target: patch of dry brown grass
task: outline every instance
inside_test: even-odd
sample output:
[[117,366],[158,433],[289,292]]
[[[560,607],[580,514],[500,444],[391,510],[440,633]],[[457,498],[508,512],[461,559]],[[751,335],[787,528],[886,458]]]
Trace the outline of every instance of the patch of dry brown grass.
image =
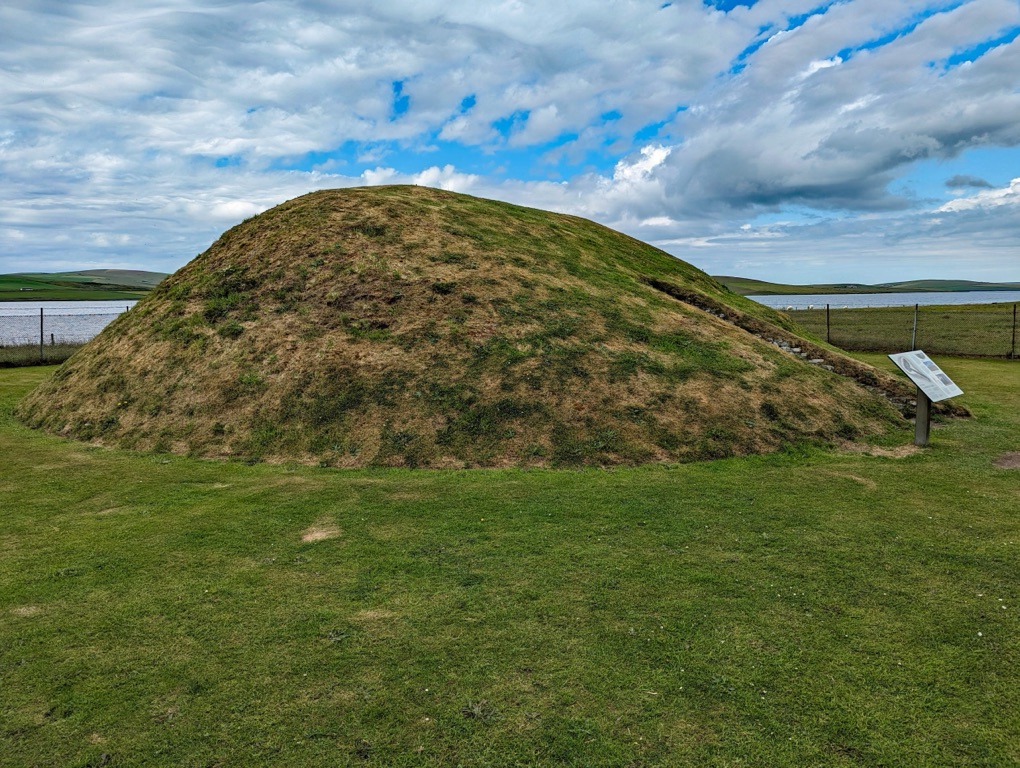
[[321,541],[329,539],[337,538],[342,534],[340,529],[333,521],[319,521],[312,525],[302,532],[301,539],[302,543],[308,543]]
[[839,444],[840,450],[850,453],[856,453],[879,457],[899,459],[904,458],[918,454],[923,450],[921,447],[912,444],[887,447],[849,442]]
[[994,466],[1001,469],[1020,469],[1020,451],[1014,451],[1012,452],[1008,452],[999,457],[994,463]]

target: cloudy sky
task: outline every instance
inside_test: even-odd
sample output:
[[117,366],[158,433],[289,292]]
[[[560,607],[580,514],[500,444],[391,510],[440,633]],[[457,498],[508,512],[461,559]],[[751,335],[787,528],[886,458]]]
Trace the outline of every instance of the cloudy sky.
[[1020,281],[1020,4],[1015,0],[741,0],[275,0],[271,3],[218,0],[5,0],[0,9],[0,272],[119,267],[174,271],[204,249],[227,227],[285,200],[318,188],[399,183],[428,185],[585,216],[644,239],[710,272],[798,283],[943,278]]

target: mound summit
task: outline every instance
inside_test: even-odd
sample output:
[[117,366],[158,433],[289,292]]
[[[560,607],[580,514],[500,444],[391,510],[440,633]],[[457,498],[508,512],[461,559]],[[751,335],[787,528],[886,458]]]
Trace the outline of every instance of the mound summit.
[[[784,316],[730,292],[703,272],[647,244],[586,220],[427,188],[394,186],[320,191],[296,198],[232,228],[84,347],[19,406],[25,423],[83,440],[142,450],[342,466],[393,465],[425,466],[594,465],[691,460],[770,451],[798,441],[849,439],[888,432],[905,422],[885,394],[908,395],[895,379],[803,338]],[[802,348],[817,364],[778,347],[773,340]]]

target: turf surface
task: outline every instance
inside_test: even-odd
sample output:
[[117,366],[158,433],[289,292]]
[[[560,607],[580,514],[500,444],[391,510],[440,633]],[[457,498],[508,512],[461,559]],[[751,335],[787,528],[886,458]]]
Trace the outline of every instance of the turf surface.
[[1020,594],[1020,474],[993,465],[1006,452],[1020,450],[1020,395],[1013,361],[939,360],[962,389],[975,417],[938,426],[925,452],[889,448],[885,456],[815,450],[670,467],[602,470],[347,471],[216,462],[96,448],[25,429],[11,418],[12,405],[53,369],[0,370],[0,766],[154,765],[1005,765],[1020,762]]

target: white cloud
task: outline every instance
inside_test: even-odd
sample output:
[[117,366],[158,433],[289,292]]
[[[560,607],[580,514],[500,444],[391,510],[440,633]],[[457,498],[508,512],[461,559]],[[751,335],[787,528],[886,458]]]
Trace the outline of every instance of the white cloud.
[[458,173],[452,165],[448,164],[441,168],[433,166],[411,177],[411,183],[416,185],[433,187],[451,191],[464,193],[469,191],[478,182],[478,177],[470,174]]
[[[120,259],[126,265],[174,269],[207,245],[228,224],[315,188],[413,182],[575,213],[666,243],[676,252],[755,253],[739,263],[807,264],[798,253],[832,252],[834,261],[881,264],[879,250],[905,260],[920,259],[919,244],[961,254],[976,236],[981,258],[1017,279],[1015,188],[982,189],[941,206],[935,223],[925,200],[893,191],[892,182],[918,159],[958,157],[969,148],[1020,146],[1020,39],[997,46],[965,65],[951,58],[1020,24],[1016,0],[977,0],[957,5],[913,0],[857,0],[820,9],[816,0],[766,0],[725,13],[699,2],[567,2],[550,5],[528,0],[514,2],[298,0],[284,4],[168,0],[155,6],[126,0],[46,3],[17,0],[0,7],[0,250],[0,270],[68,258],[68,242],[82,261]],[[791,210],[821,214],[818,221],[740,227],[758,215]],[[565,136],[575,137],[541,157],[527,153]],[[796,29],[784,31],[800,14],[812,14]],[[639,130],[666,121],[658,135]],[[560,166],[582,163],[561,179]],[[512,130],[496,129],[516,115]]]
[[209,213],[209,217],[216,220],[234,221],[252,216],[262,212],[265,208],[256,204],[238,200],[216,203],[211,209]]
[[816,61],[811,62],[808,66],[807,70],[800,76],[805,79],[822,70],[838,66],[844,62],[840,57],[836,56],[831,59]]
[[1020,178],[1014,178],[1007,187],[1000,189],[983,190],[972,195],[951,200],[940,207],[938,212],[955,212],[979,209],[989,209],[1007,205],[1020,207]]
[[639,222],[640,226],[645,227],[669,227],[674,226],[677,222],[667,216],[655,216],[644,219]]
[[614,170],[613,181],[634,184],[650,177],[654,170],[662,165],[672,152],[670,147],[658,145],[642,147],[638,157],[631,161],[619,161]]

